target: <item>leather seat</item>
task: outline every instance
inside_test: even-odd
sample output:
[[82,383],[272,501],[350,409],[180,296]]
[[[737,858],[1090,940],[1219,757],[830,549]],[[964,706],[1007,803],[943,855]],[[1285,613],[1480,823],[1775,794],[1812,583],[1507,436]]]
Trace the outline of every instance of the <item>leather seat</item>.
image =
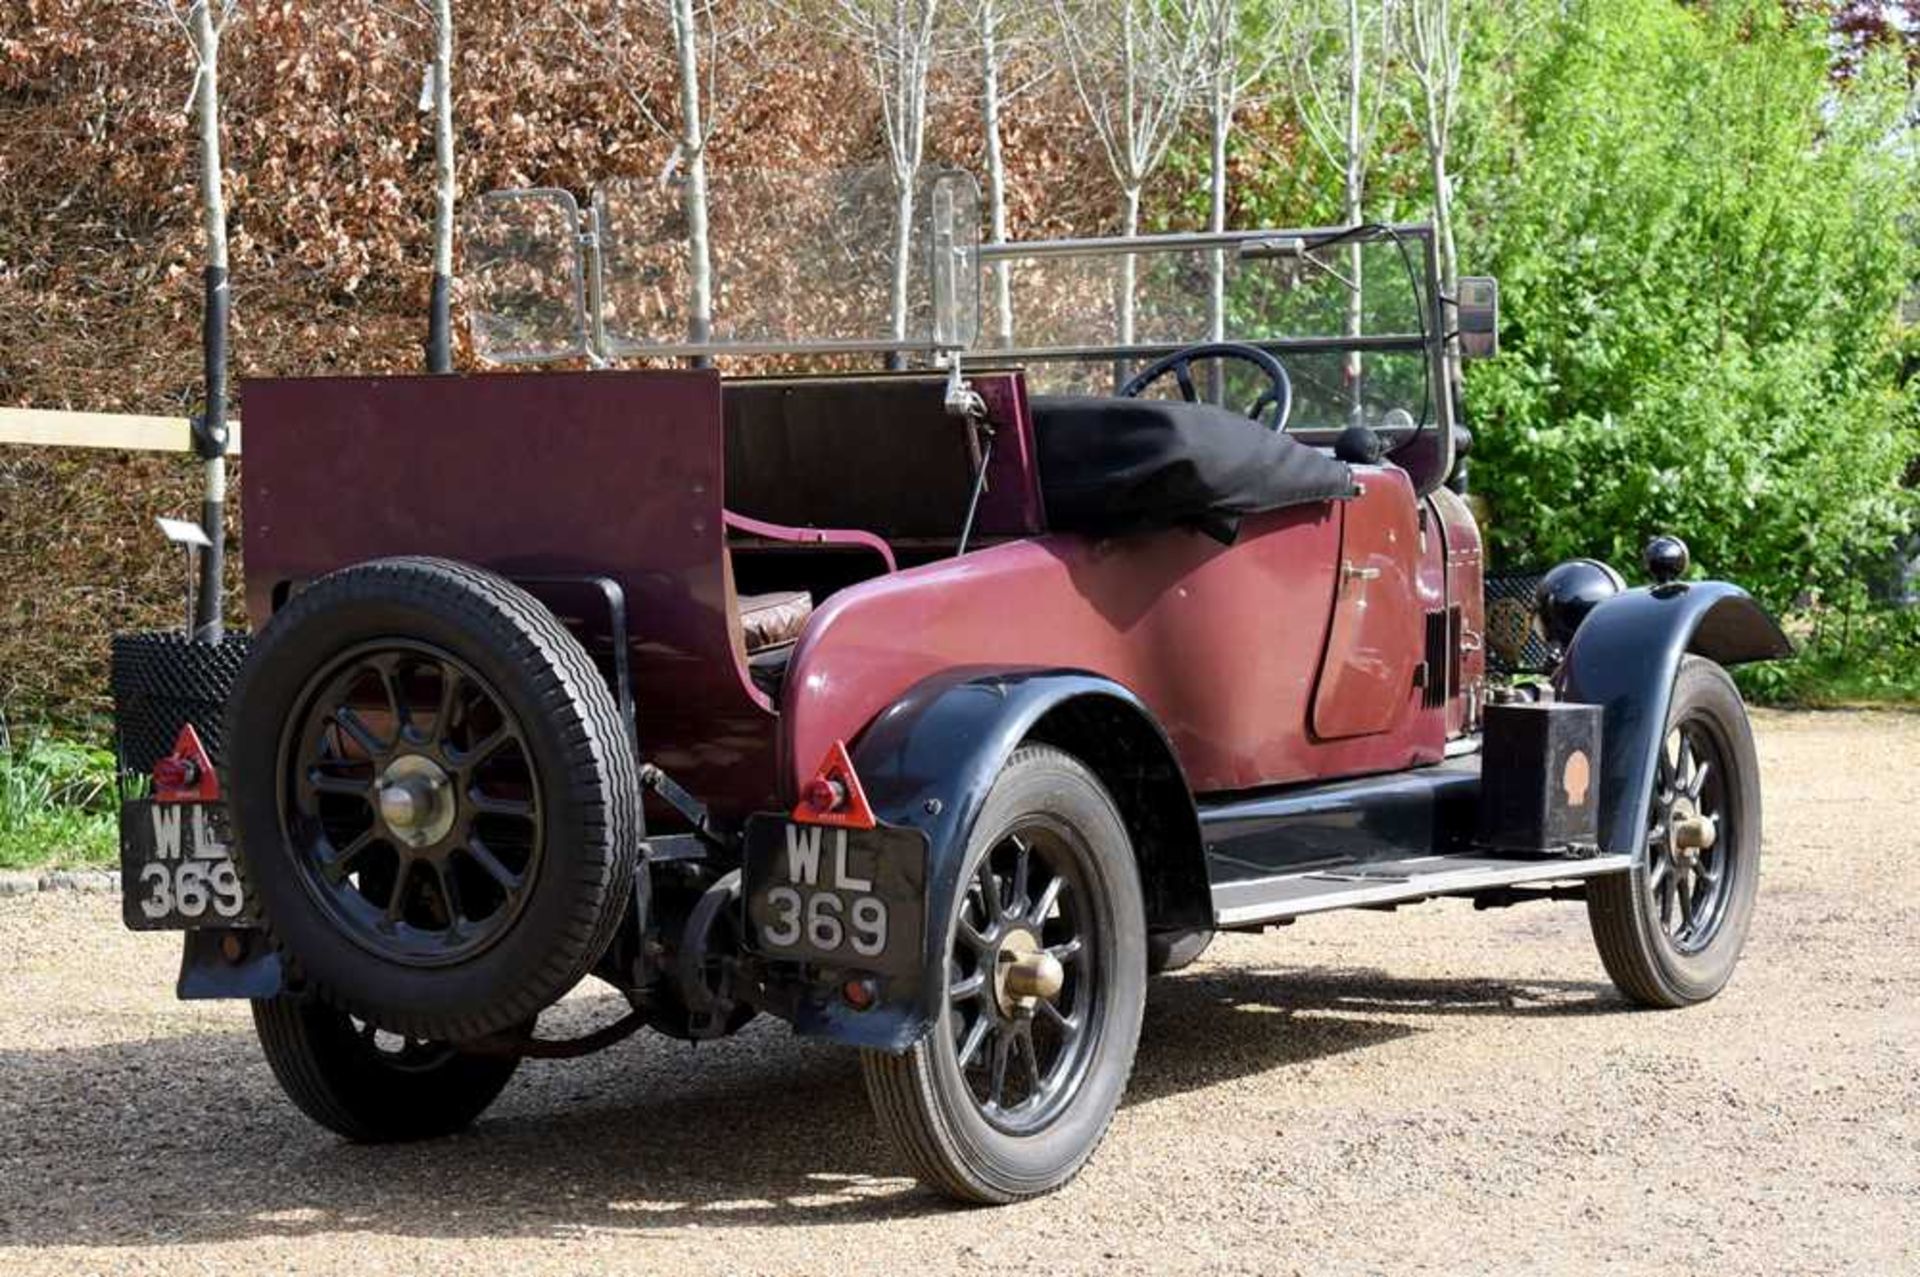
[[811,597],[807,591],[782,591],[773,593],[739,596],[738,605],[745,648],[750,657],[773,649],[791,646],[798,638],[814,609]]

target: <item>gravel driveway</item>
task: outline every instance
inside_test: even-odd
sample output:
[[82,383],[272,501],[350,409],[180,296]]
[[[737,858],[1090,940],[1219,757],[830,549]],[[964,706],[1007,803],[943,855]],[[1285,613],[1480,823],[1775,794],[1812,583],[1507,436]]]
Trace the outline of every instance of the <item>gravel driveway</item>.
[[[244,1005],[174,1002],[177,939],[121,931],[113,898],[56,893],[0,901],[0,1271],[562,1271],[897,1273],[969,1269],[1023,1272],[1595,1270],[1741,1273],[1920,1270],[1920,715],[1758,715],[1769,817],[1761,901],[1743,967],[1719,1000],[1686,1013],[1629,1012],[1606,984],[1579,905],[1535,905],[1477,915],[1465,901],[1313,919],[1262,936],[1225,938],[1196,969],[1154,983],[1131,1097],[1088,1171],[1058,1196],[1003,1210],[955,1210],[898,1176],[869,1116],[852,1056],[798,1043],[765,1022],[738,1038],[695,1048],[648,1035],[587,1061],[531,1063],[470,1135],[396,1150],[351,1148],[305,1122],[278,1094],[256,1050]],[[581,1021],[614,1013],[611,1000],[588,993],[557,1014]]]

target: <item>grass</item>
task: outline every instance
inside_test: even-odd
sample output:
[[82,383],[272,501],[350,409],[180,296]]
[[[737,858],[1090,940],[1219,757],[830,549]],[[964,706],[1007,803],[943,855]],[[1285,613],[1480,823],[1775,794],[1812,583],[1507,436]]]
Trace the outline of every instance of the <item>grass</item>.
[[0,720],[0,869],[111,866],[117,859],[117,797],[114,756],[108,750],[48,733],[13,735]]

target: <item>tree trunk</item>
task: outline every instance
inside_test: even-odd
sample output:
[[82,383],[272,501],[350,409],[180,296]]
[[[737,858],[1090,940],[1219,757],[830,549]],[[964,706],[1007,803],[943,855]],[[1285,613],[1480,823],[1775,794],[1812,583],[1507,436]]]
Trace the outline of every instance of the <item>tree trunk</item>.
[[451,81],[453,39],[451,0],[434,0],[433,106],[435,119],[435,209],[433,271],[427,350],[428,371],[434,373],[452,372],[450,297],[453,251],[456,188]]
[[1431,141],[1429,147],[1435,196],[1434,201],[1435,240],[1445,323],[1447,360],[1454,376],[1458,376],[1458,341],[1453,335],[1457,331],[1456,304],[1458,281],[1458,265],[1451,210],[1451,182],[1446,167],[1447,155],[1445,141]]
[[[1005,170],[1000,131],[1000,55],[997,39],[998,12],[995,4],[987,3],[980,8],[980,29],[983,81],[983,116],[990,219],[990,244],[1005,244],[1008,234],[1005,201]],[[1010,282],[1010,263],[1000,259],[992,264],[994,316],[993,344],[1001,348],[1010,348],[1013,340],[1013,321]]]
[[219,31],[209,7],[217,0],[196,0],[190,15],[191,36],[197,59],[198,138],[202,176],[203,223],[207,250],[203,336],[205,407],[195,446],[203,462],[204,481],[202,527],[211,544],[201,554],[193,624],[194,638],[218,643],[223,636],[224,528],[227,434],[227,341],[229,312],[228,251],[220,134],[218,73]]
[[[1227,201],[1227,145],[1231,122],[1231,108],[1222,89],[1217,85],[1214,90],[1211,113],[1211,153],[1209,183],[1210,207],[1208,229],[1215,233],[1225,232]],[[1225,249],[1214,249],[1209,252],[1210,282],[1209,311],[1209,338],[1216,342],[1225,340]]]
[[[915,198],[914,184],[915,170],[911,166],[903,170],[896,165],[894,172],[896,201],[890,308],[891,334],[896,342],[904,342],[907,329],[908,292]],[[905,367],[904,351],[897,347],[889,354],[888,367],[895,368]]]
[[[692,0],[671,0],[679,84],[681,133],[678,146],[687,165],[682,205],[687,224],[689,286],[688,339],[696,344],[710,341],[712,330],[712,282],[708,214],[708,193],[703,126],[701,117],[697,30]],[[704,365],[710,361],[705,356],[696,358],[696,364]]]
[[[1116,293],[1117,345],[1128,346],[1133,345],[1135,330],[1135,302],[1136,256],[1130,252],[1122,255]],[[1142,184],[1137,179],[1123,187],[1123,236],[1133,239],[1138,233]],[[1131,376],[1131,361],[1123,357],[1115,360],[1114,371],[1116,389]]]
[[[1348,84],[1344,222],[1350,228],[1361,224],[1364,214],[1364,171],[1362,111],[1364,56],[1359,0],[1348,0],[1349,71]],[[1361,245],[1357,240],[1349,246],[1349,276],[1351,284],[1347,307],[1347,336],[1359,337],[1364,329],[1363,273],[1364,259]],[[1350,413],[1353,424],[1364,424],[1363,360],[1359,351],[1348,352],[1345,372],[1350,395]]]

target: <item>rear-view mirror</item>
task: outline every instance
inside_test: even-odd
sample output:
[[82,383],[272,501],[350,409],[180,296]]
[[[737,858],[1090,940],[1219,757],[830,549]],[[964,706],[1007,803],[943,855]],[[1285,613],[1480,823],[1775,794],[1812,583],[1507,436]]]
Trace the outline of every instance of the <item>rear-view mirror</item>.
[[1484,359],[1498,354],[1498,323],[1499,295],[1497,279],[1489,277],[1463,277],[1458,280],[1456,310],[1458,342],[1462,359]]

